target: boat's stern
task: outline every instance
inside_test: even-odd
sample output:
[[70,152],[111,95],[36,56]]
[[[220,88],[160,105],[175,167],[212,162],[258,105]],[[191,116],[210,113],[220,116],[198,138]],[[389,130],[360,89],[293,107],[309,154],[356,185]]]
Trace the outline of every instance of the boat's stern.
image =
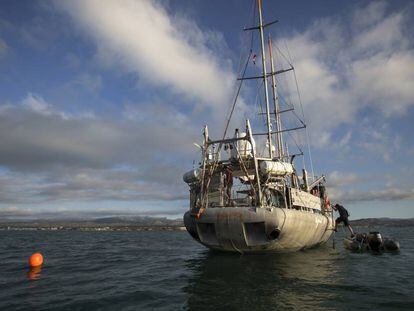
[[244,207],[233,207],[229,208],[207,208],[199,218],[189,212],[184,215],[184,222],[187,230],[194,239],[210,248],[226,251],[237,251],[244,252],[267,248],[269,243],[278,238],[280,231],[280,225],[275,217],[271,222],[266,216],[265,209],[257,209],[253,207],[248,208]]
[[316,245],[326,241],[331,234],[329,218],[322,215],[314,216],[306,222],[306,215],[299,215],[300,212],[277,208],[233,207],[226,208],[207,208],[202,215],[198,218],[189,211],[184,216],[184,222],[187,230],[193,238],[202,244],[212,249],[236,252],[293,251]]

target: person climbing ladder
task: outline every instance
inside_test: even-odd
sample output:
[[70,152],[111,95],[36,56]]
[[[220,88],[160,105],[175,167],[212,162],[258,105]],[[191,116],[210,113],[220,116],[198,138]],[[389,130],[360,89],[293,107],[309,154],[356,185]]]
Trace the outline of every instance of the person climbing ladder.
[[343,206],[339,204],[335,204],[333,207],[334,210],[338,212],[340,216],[335,220],[335,226],[334,231],[337,232],[337,227],[342,221],[346,227],[347,225],[347,227],[350,232],[352,237],[354,234],[354,232],[349,222],[348,218],[350,214],[349,213]]

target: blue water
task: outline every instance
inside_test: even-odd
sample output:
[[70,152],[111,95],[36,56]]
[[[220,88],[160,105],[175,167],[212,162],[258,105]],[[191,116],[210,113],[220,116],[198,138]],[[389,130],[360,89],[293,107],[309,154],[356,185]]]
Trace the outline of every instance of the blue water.
[[[379,228],[383,235],[396,237],[401,243],[401,253],[375,255],[367,253],[351,253],[344,249],[340,240],[343,232],[336,235],[336,249],[332,249],[332,242],[315,249],[290,254],[244,255],[212,253],[192,240],[186,232],[90,232],[68,231],[0,231],[0,310],[255,310],[414,310],[414,237],[413,228],[387,228]],[[30,271],[27,265],[27,258],[35,251],[42,251],[46,261],[40,271]]]

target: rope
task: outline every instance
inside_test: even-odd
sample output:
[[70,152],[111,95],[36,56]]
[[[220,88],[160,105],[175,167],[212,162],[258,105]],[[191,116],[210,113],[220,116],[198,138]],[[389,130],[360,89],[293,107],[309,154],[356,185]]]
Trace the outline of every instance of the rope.
[[[306,138],[308,149],[310,164],[312,175],[312,181],[314,181],[315,177],[313,165],[311,150],[310,145],[310,140],[309,133],[307,127],[305,127]],[[295,82],[296,88],[300,105],[304,123],[306,124],[306,120],[300,92],[299,89],[296,73],[296,72],[294,68],[293,71]],[[290,53],[285,41],[285,46],[289,57],[291,61],[291,58]],[[291,62],[290,61],[289,63],[293,69]]]
[[[203,199],[201,203],[201,207],[200,212],[204,211],[204,201],[206,201],[207,193],[208,188],[211,180],[212,175],[217,167],[218,163],[219,156],[223,144],[224,143],[220,142],[214,159],[213,165],[209,169],[207,177],[207,181],[202,191],[204,192]],[[222,139],[223,140],[225,139],[230,122],[233,115],[234,111],[240,92],[244,80],[241,79],[235,95],[231,109],[228,117],[226,123],[223,134]],[[247,56],[245,65],[242,74],[242,78],[244,78],[247,69],[252,53],[253,41],[254,37],[252,33],[250,47],[248,56]],[[204,182],[205,173],[203,173],[203,180]],[[256,14],[254,10],[253,15]],[[202,171],[205,172],[205,169]],[[205,158],[204,161],[205,163]]]
[[[309,128],[305,127],[306,139],[307,144],[311,170],[312,174],[312,181],[316,180],[315,179],[315,175],[313,165],[312,155],[310,145],[310,139],[308,129]],[[295,70],[293,70],[294,75],[295,79],[296,88],[298,93],[299,103],[300,101],[301,110],[303,117],[304,122],[306,125],[306,123],[303,106],[299,89]]]

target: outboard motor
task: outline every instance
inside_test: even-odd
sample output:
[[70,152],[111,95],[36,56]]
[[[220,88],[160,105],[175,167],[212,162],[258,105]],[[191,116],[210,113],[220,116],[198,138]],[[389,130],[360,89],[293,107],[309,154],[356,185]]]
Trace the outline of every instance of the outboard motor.
[[368,243],[371,250],[376,251],[380,251],[382,247],[383,243],[382,237],[380,233],[378,232],[370,232],[368,236]]
[[385,238],[384,241],[384,249],[388,251],[399,251],[400,247],[399,242],[388,238]]

